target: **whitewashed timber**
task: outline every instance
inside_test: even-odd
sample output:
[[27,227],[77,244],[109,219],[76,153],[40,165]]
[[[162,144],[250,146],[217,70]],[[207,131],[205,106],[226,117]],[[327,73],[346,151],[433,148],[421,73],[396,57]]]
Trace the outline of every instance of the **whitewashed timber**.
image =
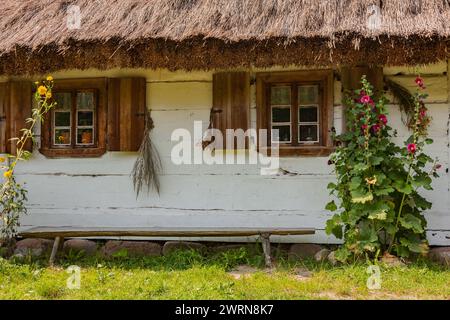
[[[144,76],[147,80],[147,105],[156,124],[151,136],[162,157],[164,170],[161,176],[161,194],[142,194],[137,200],[133,190],[130,174],[136,153],[110,152],[99,158],[75,159],[47,159],[36,150],[31,161],[21,164],[17,172],[21,181],[25,181],[29,190],[29,215],[24,217],[22,223],[23,228],[35,226],[120,226],[125,227],[142,226],[207,226],[313,227],[319,230],[315,235],[284,237],[280,238],[274,237],[274,241],[331,243],[337,240],[325,235],[323,228],[330,213],[323,209],[329,198],[326,185],[335,178],[325,157],[303,157],[281,158],[280,163],[282,168],[299,174],[291,176],[261,176],[258,165],[173,165],[170,160],[170,151],[175,142],[170,141],[171,132],[177,128],[193,129],[193,120],[202,120],[207,126],[212,102],[212,72],[171,72],[164,70],[146,70],[115,69],[106,71],[89,70],[85,71],[70,70],[54,73],[54,79],[97,77]],[[443,62],[420,68],[430,95],[426,102],[433,120],[429,132],[435,143],[429,147],[430,154],[442,163],[441,176],[433,182],[434,191],[424,192],[433,203],[433,207],[427,214],[430,243],[436,245],[450,245],[450,179],[446,170],[449,165],[449,131],[450,93],[449,62]],[[386,67],[383,72],[407,87],[413,88],[415,75],[414,67]],[[341,84],[335,79],[334,92],[334,125],[339,133],[342,129]],[[390,124],[399,131],[398,142],[402,141],[408,134],[397,107],[390,105]],[[256,128],[255,86],[252,86],[251,125]],[[301,68],[272,68],[268,70],[293,70]],[[240,241],[244,239],[220,239]],[[267,71],[255,69],[251,72]]]

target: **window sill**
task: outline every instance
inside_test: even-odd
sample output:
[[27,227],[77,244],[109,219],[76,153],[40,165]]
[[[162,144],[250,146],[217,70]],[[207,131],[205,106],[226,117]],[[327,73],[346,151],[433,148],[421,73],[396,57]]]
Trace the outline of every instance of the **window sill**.
[[[331,153],[335,151],[335,147],[321,146],[298,146],[294,147],[290,146],[279,146],[279,157],[300,156],[321,157],[325,157],[330,155]],[[267,151],[268,156],[270,153],[270,147],[266,147],[263,151]]]
[[70,149],[66,149],[46,148],[40,148],[40,153],[49,158],[78,158],[99,157],[106,153],[106,149],[102,148],[90,148]]

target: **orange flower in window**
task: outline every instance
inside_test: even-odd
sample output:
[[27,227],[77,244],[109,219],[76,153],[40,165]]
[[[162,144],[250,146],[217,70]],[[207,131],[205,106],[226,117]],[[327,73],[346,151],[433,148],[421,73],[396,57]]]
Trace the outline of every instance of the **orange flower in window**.
[[0,157],[0,163],[2,163],[6,161],[6,158],[2,157]]
[[48,76],[46,80],[51,82],[52,80],[53,82],[53,77],[52,76]]
[[47,93],[47,88],[44,86],[39,86],[38,89],[38,94],[41,96],[45,96]]
[[46,98],[49,99],[51,99],[52,95],[51,92],[47,92],[46,94]]

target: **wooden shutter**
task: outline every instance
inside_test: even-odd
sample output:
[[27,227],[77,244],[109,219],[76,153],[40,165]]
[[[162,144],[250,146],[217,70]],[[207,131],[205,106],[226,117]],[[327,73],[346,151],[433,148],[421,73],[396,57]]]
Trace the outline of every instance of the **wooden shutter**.
[[6,153],[7,151],[7,121],[6,116],[8,105],[9,107],[9,83],[0,83],[0,153]]
[[145,78],[118,78],[114,79],[109,79],[108,84],[108,151],[138,151],[143,138],[145,119],[144,114],[146,106],[146,82]]
[[[31,117],[32,101],[32,83],[29,81],[11,81],[8,85],[9,89],[8,96],[5,101],[6,111],[5,113],[6,117],[6,153],[15,154],[16,150],[16,141],[9,141],[9,139],[22,136],[23,132],[20,130],[27,127],[26,119]],[[25,147],[27,151],[32,151],[32,142],[30,139]]]
[[250,75],[246,72],[224,72],[222,73],[217,73],[213,75],[213,97],[212,120],[212,127],[221,130],[224,138],[224,142],[223,146],[225,147],[225,137],[226,129],[243,129],[245,132],[249,127],[250,99]]
[[362,75],[366,75],[367,80],[374,86],[374,90],[378,95],[383,89],[383,71],[382,67],[354,66],[356,67],[343,67],[341,70],[341,77],[342,83],[344,90],[355,90],[360,89],[362,85],[360,83]]

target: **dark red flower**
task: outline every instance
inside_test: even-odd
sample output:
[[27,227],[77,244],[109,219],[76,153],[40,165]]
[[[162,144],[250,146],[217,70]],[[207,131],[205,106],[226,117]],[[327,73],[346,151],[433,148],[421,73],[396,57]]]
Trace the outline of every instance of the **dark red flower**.
[[424,88],[424,83],[423,78],[422,78],[419,76],[417,76],[415,80],[415,82],[420,88]]
[[435,170],[436,168],[437,170],[441,168],[443,166],[440,164],[436,164],[435,166]]
[[386,125],[388,121],[386,115],[382,114],[381,113],[378,117],[379,121],[384,125]]
[[414,154],[416,151],[416,145],[417,144],[412,143],[408,144],[407,148],[409,153]]
[[369,97],[371,96],[365,95],[364,95],[360,98],[360,102],[364,104],[370,103],[373,100]]
[[368,125],[367,124],[363,124],[361,127],[361,128],[364,132],[368,127]]
[[381,128],[379,124],[376,124],[371,127],[371,128],[374,133],[377,133]]

